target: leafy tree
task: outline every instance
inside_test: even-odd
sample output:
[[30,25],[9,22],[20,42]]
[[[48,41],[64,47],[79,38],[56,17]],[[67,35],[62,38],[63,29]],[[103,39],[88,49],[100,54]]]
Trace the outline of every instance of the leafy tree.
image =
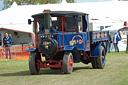
[[[4,6],[3,9],[7,9],[8,8],[12,5],[14,1],[19,5],[31,5],[29,4],[33,5],[42,4],[46,4],[51,3],[52,4],[59,3],[63,0],[4,0],[3,2]],[[74,3],[76,1],[74,0],[65,0],[69,3]]]

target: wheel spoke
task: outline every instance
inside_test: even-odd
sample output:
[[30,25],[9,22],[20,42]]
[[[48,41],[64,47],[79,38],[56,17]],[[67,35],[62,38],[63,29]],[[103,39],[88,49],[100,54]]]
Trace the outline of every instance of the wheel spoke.
[[73,61],[72,63],[72,58],[70,56],[69,63],[69,69],[73,68],[72,67]]
[[102,59],[104,59],[104,56],[101,56]]

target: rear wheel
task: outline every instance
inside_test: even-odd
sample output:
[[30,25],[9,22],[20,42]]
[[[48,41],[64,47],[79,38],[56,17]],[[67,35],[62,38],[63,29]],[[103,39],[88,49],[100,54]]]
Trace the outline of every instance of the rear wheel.
[[95,57],[91,58],[92,63],[92,67],[95,68],[103,69],[105,65],[105,50],[103,46],[101,46],[101,50],[100,55],[99,57]]
[[63,62],[63,72],[67,74],[71,74],[73,70],[73,56],[71,52],[68,51],[64,53]]
[[40,53],[36,52],[31,52],[30,56],[29,57],[29,68],[31,75],[37,75],[39,73],[40,69],[40,65],[38,61],[36,60],[41,60],[41,58]]

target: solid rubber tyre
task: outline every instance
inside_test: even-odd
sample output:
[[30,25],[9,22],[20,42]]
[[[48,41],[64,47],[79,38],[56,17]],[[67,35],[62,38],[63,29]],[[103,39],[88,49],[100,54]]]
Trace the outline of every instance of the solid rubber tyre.
[[66,74],[71,74],[73,70],[73,56],[71,52],[68,51],[67,50],[64,54],[62,68],[63,66],[63,72]]
[[37,60],[41,60],[41,58],[39,54],[40,53],[32,52],[31,53],[29,57],[29,70],[32,76],[33,75],[37,75],[38,74],[40,69],[39,64],[35,64],[38,63]]
[[97,61],[96,57],[92,57],[91,60],[92,67],[96,69],[97,67],[97,63],[96,59]]
[[106,59],[105,58],[105,50],[103,46],[101,46],[100,56],[98,57],[92,57],[91,59],[92,67],[96,69],[99,68],[99,69],[103,69],[104,68]]

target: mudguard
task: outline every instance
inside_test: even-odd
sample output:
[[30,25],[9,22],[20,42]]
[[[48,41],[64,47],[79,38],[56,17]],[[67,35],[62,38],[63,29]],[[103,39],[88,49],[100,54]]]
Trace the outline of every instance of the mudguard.
[[26,52],[32,52],[36,51],[36,48],[28,48],[27,47]]
[[91,46],[90,57],[99,57],[100,56],[101,48],[102,43],[98,43],[96,44],[92,44]]
[[65,50],[70,50],[71,51],[75,49],[77,47],[73,46],[66,46],[62,49]]
[[74,46],[66,46],[62,49],[65,51],[69,51],[72,52],[73,56],[74,63],[75,62],[80,62],[79,55],[79,53],[76,47]]

